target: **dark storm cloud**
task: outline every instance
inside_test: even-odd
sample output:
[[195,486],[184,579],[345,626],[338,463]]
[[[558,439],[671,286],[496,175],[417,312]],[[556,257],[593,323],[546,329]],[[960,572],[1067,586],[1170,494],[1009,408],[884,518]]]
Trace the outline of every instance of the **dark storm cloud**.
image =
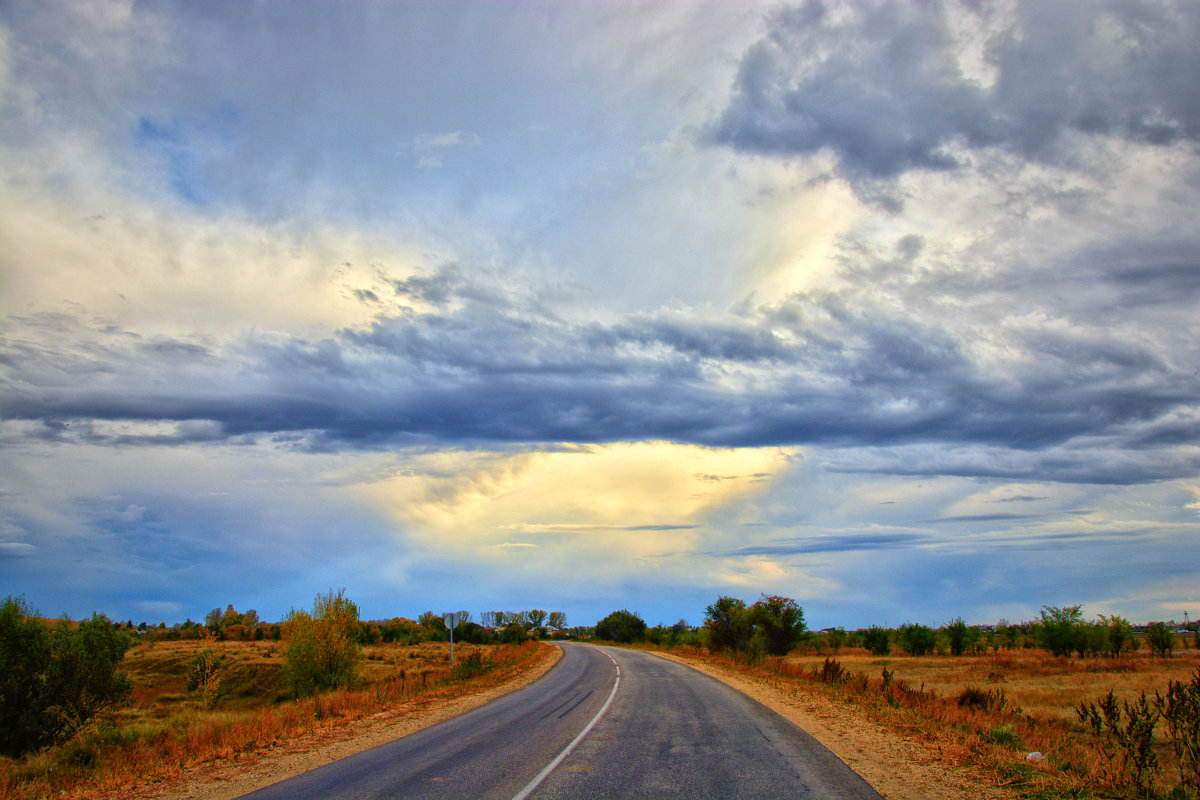
[[[820,443],[868,451],[830,470],[1013,476],[1052,475],[1064,480],[1132,482],[1170,477],[1197,466],[1187,451],[1162,458],[1157,444],[1194,444],[1200,379],[1165,362],[1143,343],[1080,341],[1034,329],[1018,344],[1044,356],[1004,375],[977,365],[965,348],[937,324],[828,296],[794,296],[781,305],[708,319],[668,312],[632,315],[611,323],[571,322],[545,312],[541,301],[434,275],[426,284],[447,286],[443,310],[377,319],[370,327],[313,340],[285,334],[252,334],[223,345],[158,337],[148,340],[122,329],[99,327],[64,314],[14,319],[0,349],[7,366],[0,408],[5,418],[36,423],[23,435],[125,445],[255,441],[264,436],[282,446],[316,450],[371,449],[417,442],[597,442],[658,439],[714,446],[764,446]],[[1125,448],[1120,460],[1096,458],[1097,449]],[[910,457],[908,447],[925,445],[937,450]]]
[[[736,80],[734,98],[710,133],[715,140],[749,152],[785,155],[814,153],[825,148],[837,154],[843,170],[852,175],[885,179],[912,169],[949,170],[962,166],[961,148],[997,147],[1035,161],[1064,162],[1074,156],[1064,141],[1073,135],[1113,137],[1157,146],[1200,139],[1200,48],[1200,8],[1196,4],[1116,0],[1104,3],[1019,3],[1011,20],[993,6],[943,3],[866,3],[828,7],[818,1],[781,10],[770,16],[768,34],[745,54]],[[982,28],[984,81],[964,72],[955,22],[961,19]]]

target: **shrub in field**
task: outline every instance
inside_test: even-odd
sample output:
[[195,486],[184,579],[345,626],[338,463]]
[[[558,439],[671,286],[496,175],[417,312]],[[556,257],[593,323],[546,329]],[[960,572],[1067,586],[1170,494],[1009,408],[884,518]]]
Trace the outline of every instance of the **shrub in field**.
[[922,656],[936,649],[937,640],[936,633],[931,627],[914,623],[906,623],[897,630],[897,638],[901,648],[907,653],[914,656]]
[[358,607],[345,596],[343,588],[334,593],[318,594],[314,602],[312,613],[292,609],[284,620],[286,630],[285,671],[295,693],[300,696],[308,695],[318,690],[349,686],[357,680],[361,653],[358,637]]
[[1169,739],[1178,758],[1180,785],[1193,796],[1200,798],[1200,668],[1197,669],[1190,682],[1170,681],[1165,694],[1155,691],[1154,705],[1166,726]]
[[839,652],[841,648],[845,643],[847,636],[845,630],[841,628],[833,628],[826,631],[824,637],[824,644],[830,648],[835,654]]
[[1134,638],[1132,626],[1128,620],[1118,615],[1107,616],[1099,615],[1099,623],[1107,629],[1107,653],[1114,658],[1119,657],[1125,652],[1135,650],[1137,644]]
[[828,684],[841,684],[847,679],[848,675],[847,671],[843,665],[835,659],[825,658],[821,668],[816,674],[819,680]]
[[7,597],[0,606],[0,752],[13,756],[66,739],[101,711],[125,702],[133,691],[128,676],[116,669],[131,642],[102,615],[94,615],[73,629],[65,622],[52,630],[39,620],[21,599]]
[[1146,627],[1146,636],[1149,647],[1153,653],[1164,658],[1170,657],[1175,646],[1175,636],[1171,627],[1162,622],[1155,622]]
[[203,706],[208,707],[214,706],[219,696],[221,679],[221,669],[224,659],[210,648],[206,647],[198,652],[189,667],[186,685],[188,690],[199,692]]
[[[951,653],[956,656],[962,656],[972,644],[972,629],[967,626],[960,616],[946,625],[944,629]],[[973,629],[977,638],[978,629]]]
[[1081,605],[1061,607],[1043,606],[1041,612],[1041,620],[1039,635],[1041,645],[1054,655],[1068,657],[1079,648],[1082,627],[1083,623]]
[[891,649],[891,630],[877,626],[873,626],[865,631],[860,632],[859,637],[863,646],[869,650],[873,655],[880,656],[884,656],[889,654]]
[[1091,730],[1100,743],[1105,765],[1102,771],[1103,777],[1116,787],[1131,786],[1140,796],[1148,797],[1158,769],[1158,759],[1152,748],[1154,730],[1159,714],[1143,692],[1138,702],[1118,702],[1111,690],[1107,695],[1094,702],[1083,702],[1076,709],[1080,721]]
[[626,643],[644,640],[647,626],[644,620],[635,613],[628,610],[621,610],[613,612],[596,624],[595,633],[597,638]]

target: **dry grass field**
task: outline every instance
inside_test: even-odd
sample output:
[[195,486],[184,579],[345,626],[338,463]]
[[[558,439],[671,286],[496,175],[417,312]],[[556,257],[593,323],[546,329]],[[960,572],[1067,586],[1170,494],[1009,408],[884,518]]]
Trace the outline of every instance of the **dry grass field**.
[[1152,750],[1158,768],[1140,789],[1130,780],[1131,768],[1111,742],[1101,741],[1080,722],[1076,709],[1081,702],[1094,702],[1111,691],[1121,702],[1164,691],[1171,680],[1187,684],[1200,675],[1200,650],[1178,650],[1171,659],[1156,658],[1144,649],[1118,658],[1065,659],[1037,649],[992,652],[978,655],[877,656],[853,647],[825,653],[795,651],[786,657],[767,657],[756,660],[682,647],[676,653],[766,682],[786,693],[849,705],[906,741],[922,743],[923,751],[948,768],[971,771],[989,791],[1017,798],[1194,798],[1200,795],[1195,778],[1188,777],[1189,788],[1182,788],[1178,759],[1159,723]]
[[[314,697],[294,699],[284,676],[283,642],[227,642],[167,641],[142,644],[128,651],[122,666],[134,684],[133,703],[84,728],[76,737],[64,744],[16,762],[0,757],[0,800],[94,796],[152,780],[168,780],[194,764],[239,757],[269,748],[322,727],[340,725],[402,703],[430,702],[489,689],[535,661],[540,646],[533,642],[522,645],[455,645],[457,672],[451,672],[449,645],[441,642],[413,645],[383,644],[364,647],[360,681],[352,688],[320,693]],[[200,692],[188,689],[188,672],[198,653],[207,646],[222,658],[214,701],[206,703]],[[479,669],[462,670],[472,660]]]
[[[1119,699],[1134,699],[1143,691],[1150,692],[1163,688],[1169,680],[1188,681],[1200,663],[1200,650],[1177,651],[1171,659],[1156,658],[1144,649],[1117,659],[1105,658],[1071,659],[1053,657],[1038,649],[1005,651],[957,657],[933,655],[917,657],[900,654],[878,657],[858,649],[845,649],[833,656],[849,671],[879,677],[885,668],[913,687],[924,686],[941,697],[958,698],[968,687],[1003,692],[1008,701],[1034,717],[1074,722],[1078,719],[1074,708],[1113,689]],[[785,661],[798,667],[819,670],[828,655],[792,654]]]

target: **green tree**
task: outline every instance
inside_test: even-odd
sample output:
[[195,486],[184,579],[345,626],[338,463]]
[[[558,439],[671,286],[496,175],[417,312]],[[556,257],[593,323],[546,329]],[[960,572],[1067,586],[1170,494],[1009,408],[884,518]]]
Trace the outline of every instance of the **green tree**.
[[951,653],[955,656],[960,656],[967,652],[978,637],[978,629],[974,630],[976,636],[972,636],[972,630],[959,616],[945,626],[944,630]]
[[644,640],[647,627],[643,619],[635,613],[625,609],[613,612],[596,624],[595,633],[597,638],[616,642],[627,643]]
[[858,634],[863,646],[876,656],[884,656],[889,654],[891,649],[891,630],[876,626],[872,626]]
[[1040,641],[1044,649],[1058,656],[1069,657],[1073,651],[1077,650],[1082,631],[1082,607],[1078,605],[1061,607],[1043,606],[1041,612]]
[[1175,646],[1175,636],[1172,627],[1163,622],[1154,622],[1147,626],[1146,631],[1147,642],[1152,652],[1164,658],[1169,658]]
[[1107,629],[1108,654],[1115,658],[1120,657],[1124,652],[1133,650],[1136,646],[1131,623],[1126,619],[1117,615],[1107,617],[1100,615],[1099,620]]
[[533,609],[525,613],[525,617],[528,624],[528,628],[531,632],[536,631],[540,631],[544,626],[549,613],[540,609]]
[[727,596],[719,596],[714,603],[706,607],[703,628],[708,647],[717,651],[728,649],[737,651],[745,649],[748,645],[751,631],[745,602],[739,599]]
[[565,613],[560,611],[554,611],[549,614],[547,621],[548,627],[561,631],[567,627],[567,619]]
[[772,655],[782,656],[791,651],[802,638],[807,630],[802,609],[794,599],[775,595],[769,596],[765,595],[748,610],[748,619],[754,630],[754,636],[766,652]]
[[311,613],[293,608],[285,618],[285,671],[296,694],[300,696],[311,694],[315,691],[352,685],[357,679],[361,655],[359,640],[359,614],[357,606],[345,596],[344,589],[316,595]]
[[128,677],[117,669],[131,642],[128,636],[118,631],[106,617],[96,614],[73,629],[66,621],[51,629],[36,616],[22,599],[8,597],[0,606],[0,752],[13,756],[66,739],[102,711],[126,702],[133,690]]
[[897,637],[901,649],[913,656],[922,656],[936,649],[937,643],[936,632],[930,627],[915,623],[907,623],[898,628]]

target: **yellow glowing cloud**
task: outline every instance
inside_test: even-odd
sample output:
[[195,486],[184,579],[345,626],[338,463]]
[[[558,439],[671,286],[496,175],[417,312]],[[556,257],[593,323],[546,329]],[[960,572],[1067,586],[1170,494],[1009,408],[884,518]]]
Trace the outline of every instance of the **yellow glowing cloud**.
[[589,550],[618,550],[629,557],[650,557],[691,549],[707,514],[752,495],[785,469],[795,451],[776,449],[712,449],[689,445],[654,442],[561,447],[554,450],[522,453],[446,452],[418,454],[406,459],[404,467],[385,479],[362,486],[360,490],[398,519],[407,534],[434,548],[480,554],[521,545],[553,548],[560,543],[568,543],[576,557]]

